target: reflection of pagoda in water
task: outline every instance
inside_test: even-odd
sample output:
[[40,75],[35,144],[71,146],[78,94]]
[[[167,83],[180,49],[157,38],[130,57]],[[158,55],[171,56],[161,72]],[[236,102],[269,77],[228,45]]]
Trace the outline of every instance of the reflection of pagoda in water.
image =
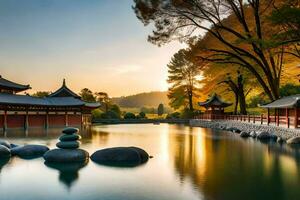
[[86,163],[49,163],[45,162],[45,165],[48,167],[59,171],[59,180],[69,188],[71,188],[75,182],[79,177],[79,170],[83,168],[87,165],[88,161],[84,162]]
[[[178,175],[183,183],[191,181],[199,191],[204,196],[208,199],[262,199],[262,195],[266,199],[284,199],[284,193],[283,189],[287,189],[286,183],[291,181],[291,175],[300,185],[300,172],[299,163],[291,156],[289,157],[285,155],[271,151],[268,145],[257,143],[257,141],[244,140],[234,138],[222,139],[215,137],[205,129],[197,129],[200,133],[192,134],[192,128],[188,134],[169,135],[169,146],[170,156],[173,157],[174,166]],[[288,189],[298,192],[297,187]]]

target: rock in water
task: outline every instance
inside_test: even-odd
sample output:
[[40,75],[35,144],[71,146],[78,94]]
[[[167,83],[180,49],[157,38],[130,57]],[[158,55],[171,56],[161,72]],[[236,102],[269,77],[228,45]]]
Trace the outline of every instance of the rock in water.
[[11,154],[10,149],[3,145],[0,145],[0,159],[6,159],[11,157]]
[[257,135],[255,131],[251,131],[250,134],[251,137],[255,138]]
[[6,146],[6,147],[10,149],[11,147],[11,145],[8,141],[4,140],[0,140],[0,145]]
[[66,141],[76,141],[81,139],[81,136],[77,134],[73,134],[69,135],[70,134],[63,134],[65,135],[61,135],[59,138],[59,140],[63,142]]
[[282,137],[278,137],[277,139],[277,143],[281,143],[279,144],[284,143],[284,139]]
[[93,161],[99,164],[115,166],[135,166],[139,165],[148,161],[149,157],[148,153],[145,151],[139,148],[135,147],[114,147],[116,148],[111,148],[99,150],[92,154],[91,159]]
[[263,132],[265,131],[258,133],[257,135],[257,139],[263,140],[267,140],[270,139],[271,135],[267,132]]
[[72,127],[69,127],[65,128],[62,132],[65,134],[70,134],[68,135],[73,134],[80,132],[79,131],[79,129],[77,128]]
[[81,162],[86,162],[87,159],[88,161],[89,155],[87,151],[80,149],[53,149],[55,150],[51,150],[45,153],[43,157],[47,162],[62,163]]
[[249,137],[250,137],[250,134],[248,132],[242,131],[240,134],[240,136],[244,138]]
[[16,155],[22,158],[35,158],[43,156],[49,149],[47,146],[39,145],[27,145],[23,146],[17,147],[11,149],[11,153],[12,155]]
[[80,142],[76,141],[65,141],[61,142],[59,142],[55,145],[59,148],[64,149],[75,149],[79,148],[80,144]]
[[287,140],[287,144],[293,145],[297,145],[300,144],[300,136],[296,136],[296,137],[291,138]]

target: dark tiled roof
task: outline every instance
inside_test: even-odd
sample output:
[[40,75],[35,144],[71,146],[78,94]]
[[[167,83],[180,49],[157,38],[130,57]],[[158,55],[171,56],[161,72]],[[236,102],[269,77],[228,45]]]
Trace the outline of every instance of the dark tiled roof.
[[295,108],[295,107],[299,108],[300,106],[300,94],[296,94],[298,95],[295,95],[284,97],[280,99],[274,101],[268,104],[266,104],[259,107],[268,108]]
[[0,104],[5,105],[16,105],[31,106],[35,106],[60,107],[81,106],[93,107],[94,108],[98,107],[101,105],[98,103],[92,104],[90,105],[87,103],[77,98],[71,97],[50,97],[42,98],[34,97],[27,95],[20,95],[8,94],[0,93]]
[[65,80],[64,78],[62,87],[58,89],[58,90],[53,93],[48,96],[50,97],[68,97],[81,98],[80,96],[75,93],[66,86]]
[[22,91],[29,89],[31,89],[30,86],[31,85],[22,85],[8,80],[3,78],[4,77],[0,76],[0,88],[9,89],[19,92]]
[[211,106],[220,107],[227,107],[231,105],[232,105],[232,103],[228,103],[222,100],[217,94],[213,94],[209,99],[204,102],[199,102],[199,104],[198,102],[199,106],[208,107],[213,107]]

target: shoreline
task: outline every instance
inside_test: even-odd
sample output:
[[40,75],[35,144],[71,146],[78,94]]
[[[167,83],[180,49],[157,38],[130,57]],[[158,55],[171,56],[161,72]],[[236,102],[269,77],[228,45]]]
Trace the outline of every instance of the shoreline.
[[236,128],[242,131],[250,133],[251,131],[260,132],[267,132],[273,134],[274,134],[278,137],[282,138],[283,140],[287,140],[292,138],[295,137],[300,136],[300,129],[294,129],[282,127],[264,125],[258,124],[254,124],[245,122],[237,121],[219,120],[211,121],[205,120],[193,119],[191,120],[190,121],[190,126],[194,127],[198,127],[216,129],[223,129],[224,127],[229,128]]

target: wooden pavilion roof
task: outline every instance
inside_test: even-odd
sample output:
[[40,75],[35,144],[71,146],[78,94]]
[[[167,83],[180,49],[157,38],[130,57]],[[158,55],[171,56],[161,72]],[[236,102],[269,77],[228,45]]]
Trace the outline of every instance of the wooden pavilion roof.
[[300,108],[300,94],[296,94],[296,95],[289,96],[281,98],[272,102],[271,103],[260,106],[260,107],[267,108]]
[[16,83],[6,79],[1,76],[0,77],[0,89],[11,90],[15,92],[21,92],[26,90],[31,89],[30,85],[24,85]]
[[204,108],[213,107],[227,107],[233,104],[231,103],[226,102],[219,97],[215,92],[211,97],[204,102],[199,102],[198,105],[201,106],[206,107]]

